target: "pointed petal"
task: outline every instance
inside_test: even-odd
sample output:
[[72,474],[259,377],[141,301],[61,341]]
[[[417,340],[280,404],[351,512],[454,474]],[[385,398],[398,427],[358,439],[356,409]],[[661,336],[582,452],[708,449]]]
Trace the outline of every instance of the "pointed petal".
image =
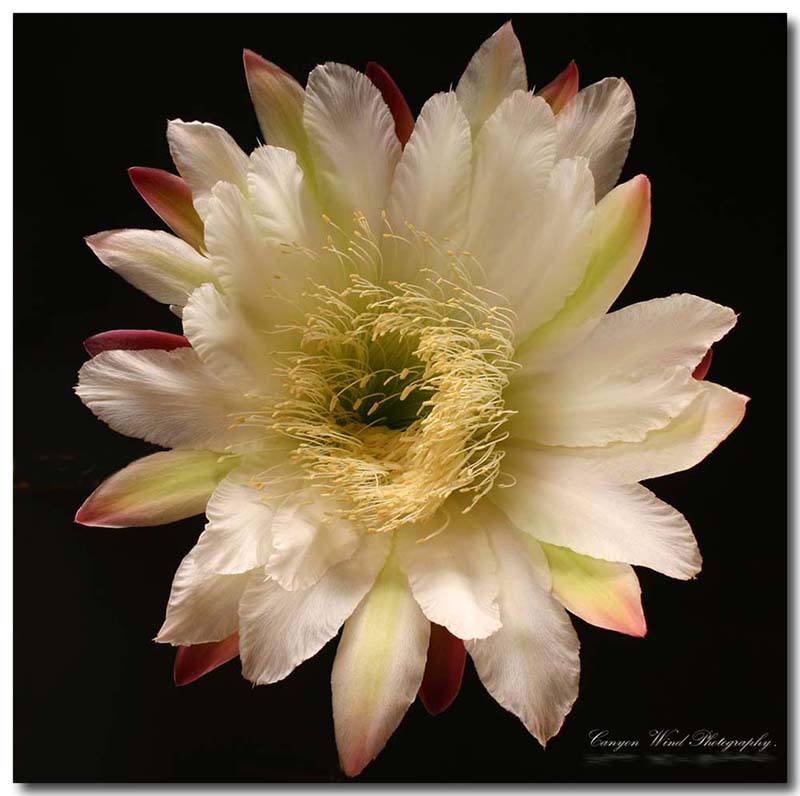
[[543,367],[574,346],[589,334],[616,299],[632,275],[644,250],[650,228],[650,182],[645,176],[641,175],[616,187],[596,206],[591,246],[591,255],[583,280],[558,313],[526,339],[517,352],[518,360],[529,368]]
[[219,482],[238,463],[238,456],[222,457],[216,452],[198,450],[174,450],[154,454],[135,461],[103,482],[86,500],[76,514],[75,521],[83,525],[102,527],[141,527],[165,524],[202,513],[211,494]]
[[383,748],[416,696],[423,678],[430,626],[411,594],[405,577],[390,560],[356,611],[346,623],[337,651],[332,673],[333,710],[336,739],[341,765],[346,775],[352,777],[358,775]]
[[481,681],[486,689],[500,705],[518,717],[533,736],[543,745],[559,731],[578,694],[579,666],[579,642],[566,612],[539,584],[528,550],[517,538],[517,532],[495,526],[489,535],[501,574],[501,589],[500,602],[502,628],[487,639],[466,641],[464,645],[472,658]]
[[253,52],[245,48],[243,57],[248,88],[266,144],[291,150],[297,154],[297,161],[305,174],[311,176],[311,163],[306,132],[303,125],[304,89],[295,79],[279,67]]
[[191,348],[180,348],[173,351],[104,351],[82,365],[75,392],[93,413],[119,433],[139,438],[166,447],[191,448],[224,451],[227,446],[253,437],[253,431],[236,426],[237,419],[246,417],[260,405],[257,399],[247,398],[235,390],[235,386],[224,384],[208,371]]
[[227,638],[238,629],[238,606],[243,592],[251,577],[250,573],[235,575],[219,575],[200,569],[195,559],[194,552],[190,551],[181,563],[174,577],[164,622],[155,640],[160,643],[168,643],[174,646],[182,646],[221,641]]
[[235,633],[222,641],[178,647],[174,667],[174,681],[177,686],[188,685],[227,662],[238,657],[238,633]]
[[317,67],[310,74],[306,91],[304,122],[309,138],[315,170],[322,195],[337,208],[336,218],[344,229],[351,229],[353,212],[363,212],[374,234],[382,234],[380,211],[385,208],[392,177],[401,150],[391,114],[379,91],[366,76],[342,64],[328,63]]
[[577,95],[558,116],[558,158],[580,156],[587,157],[595,177],[596,195],[598,200],[611,190],[618,180],[628,153],[635,126],[636,116],[634,99],[628,84],[620,78],[607,78],[580,91]]
[[374,62],[369,62],[366,67],[365,74],[379,90],[391,113],[395,124],[395,131],[401,146],[405,146],[411,135],[415,124],[413,115],[403,94],[389,73],[380,65]]
[[209,261],[188,244],[171,234],[160,231],[126,229],[101,232],[86,238],[86,243],[102,263],[121,276],[135,287],[161,303],[183,306],[191,292],[202,283],[214,281]]
[[257,685],[273,683],[283,679],[298,665],[315,654],[336,634],[343,623],[352,613],[372,586],[388,555],[390,541],[384,534],[364,537],[361,547],[350,559],[330,568],[318,582],[307,589],[288,592],[274,580],[259,575],[253,579],[242,597],[240,608],[240,656],[242,660],[244,677]]
[[430,528],[412,527],[397,534],[397,553],[398,563],[408,577],[414,597],[429,620],[442,625],[459,638],[483,638],[490,635],[500,627],[499,610],[497,603],[498,585],[496,566],[485,533],[469,514],[456,514],[447,529],[429,538]]
[[490,500],[502,509],[517,527],[544,542],[565,547],[594,558],[648,567],[671,577],[688,580],[700,572],[701,558],[694,536],[685,518],[672,507],[661,501],[640,484],[618,485],[602,481],[581,462],[534,451],[525,451],[516,448],[508,451],[504,461],[504,469],[517,480],[513,488],[493,490]]
[[424,676],[418,695],[428,713],[434,716],[444,712],[454,701],[461,687],[466,657],[466,651],[462,640],[454,636],[443,626],[432,622]]
[[246,179],[248,158],[228,133],[216,125],[198,122],[184,122],[180,119],[169,121],[167,135],[170,151],[177,168],[191,190],[194,206],[201,218],[205,221],[212,189],[217,182],[223,181],[235,184],[242,192],[247,192]]
[[134,330],[123,329],[108,331],[96,334],[86,339],[83,344],[85,349],[90,356],[95,356],[103,351],[112,350],[151,350],[155,349],[168,351],[183,347],[189,347],[190,343],[184,336],[153,330]]
[[458,99],[471,125],[473,136],[477,135],[484,123],[504,99],[517,90],[527,91],[528,86],[525,63],[520,45],[510,20],[484,42],[471,59],[456,88]]
[[185,181],[180,177],[160,169],[143,167],[130,167],[128,171],[129,178],[138,192],[151,208],[179,237],[199,251],[203,246],[203,224],[192,203],[192,193]]
[[552,108],[554,114],[558,114],[577,94],[579,86],[579,71],[574,59],[556,78],[537,92],[536,96],[544,98]]
[[693,372],[693,378],[700,380],[704,380],[709,372],[713,357],[713,348],[709,347],[705,354],[699,363],[698,363]]
[[567,548],[541,543],[551,569],[553,595],[568,610],[593,625],[633,636],[644,637],[647,629],[641,602],[641,591],[637,576],[630,565],[599,560],[578,554]]

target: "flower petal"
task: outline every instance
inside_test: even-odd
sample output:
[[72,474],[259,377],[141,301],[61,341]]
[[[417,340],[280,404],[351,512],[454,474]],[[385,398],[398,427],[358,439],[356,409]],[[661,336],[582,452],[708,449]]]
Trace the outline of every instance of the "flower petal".
[[688,580],[700,571],[701,559],[691,528],[681,514],[640,485],[618,485],[601,480],[580,462],[543,453],[515,448],[507,451],[503,467],[517,481],[513,488],[494,490],[490,499],[502,509],[517,527],[544,542],[570,548],[576,552],[596,558],[648,567],[671,577]]
[[269,684],[283,679],[298,665],[315,654],[334,636],[372,586],[388,555],[390,540],[384,535],[370,535],[364,539],[360,548],[350,559],[330,568],[316,584],[304,590],[287,591],[274,580],[259,576],[254,578],[243,595],[240,607],[240,655],[242,659],[244,677],[256,684]]
[[177,686],[188,685],[222,665],[238,656],[238,632],[221,641],[179,647],[176,654],[174,669],[174,681]]
[[471,125],[473,136],[477,135],[486,120],[490,117],[501,102],[516,90],[527,91],[528,85],[525,63],[520,44],[509,21],[484,42],[469,62],[456,88],[458,99]]
[[556,78],[537,92],[536,96],[544,98],[552,108],[554,114],[558,114],[578,93],[579,83],[579,71],[574,59],[567,66]]
[[512,530],[496,526],[490,532],[490,540],[499,565],[501,586],[500,605],[502,628],[487,639],[466,641],[464,645],[472,658],[481,681],[486,689],[500,705],[518,717],[533,736],[543,745],[558,732],[578,693],[579,669],[579,642],[566,612],[540,585],[529,551]]
[[304,89],[294,78],[279,67],[253,52],[245,48],[243,55],[247,84],[265,142],[270,145],[291,150],[296,153],[298,162],[305,173],[311,176],[311,160],[308,145],[308,139],[303,125]]
[[408,577],[414,596],[428,620],[443,625],[458,638],[486,638],[500,627],[499,609],[497,603],[498,585],[496,568],[485,533],[469,514],[456,513],[445,530],[430,538],[426,538],[431,529],[414,527],[397,534],[397,549],[398,563]]
[[[406,224],[412,224],[418,230],[428,234],[441,243],[444,238],[457,239],[462,238],[466,223],[472,168],[471,160],[472,150],[470,129],[453,92],[434,95],[424,105],[413,133],[396,169],[389,198],[387,215],[392,229],[398,235],[407,235]],[[383,246],[384,252],[389,255],[390,263],[386,266],[394,278],[401,280],[414,278],[404,263],[408,260],[406,244],[389,239]]]
[[183,306],[191,292],[202,283],[214,281],[209,261],[187,243],[168,233],[161,231],[127,229],[101,232],[87,237],[85,241],[100,261],[135,287],[161,303]]
[[551,110],[544,100],[518,90],[503,101],[481,129],[474,147],[475,167],[469,211],[469,236],[467,247],[488,274],[493,275],[495,268],[525,270],[530,244],[527,230],[537,206],[536,202],[547,186],[555,157],[555,121]]
[[130,167],[128,171],[129,178],[138,192],[151,208],[179,237],[199,251],[203,248],[203,224],[192,203],[192,193],[185,181],[180,177],[161,169],[142,167]]
[[224,451],[227,446],[252,437],[252,431],[233,427],[239,418],[245,417],[259,406],[258,401],[246,398],[211,375],[192,349],[182,348],[172,351],[105,351],[85,363],[79,372],[79,383],[75,391],[84,403],[102,420],[119,433],[140,438],[165,447],[193,448]]
[[558,158],[580,156],[588,157],[595,178],[596,194],[598,201],[615,186],[627,156],[634,130],[636,118],[635,104],[630,88],[624,80],[617,78],[607,78],[581,90],[573,100],[558,114]]
[[374,233],[381,234],[380,212],[385,206],[393,172],[400,155],[400,148],[391,114],[379,91],[366,76],[343,64],[329,63],[316,67],[309,76],[306,92],[304,123],[309,138],[315,170],[322,195],[337,208],[335,216],[344,230],[352,227],[352,214],[356,211],[363,213]]
[[202,569],[198,566],[192,549],[182,561],[174,577],[164,622],[155,640],[160,643],[168,643],[174,646],[183,646],[225,640],[237,630],[239,601],[246,586],[251,577],[250,573],[235,575],[218,575]]
[[443,626],[432,622],[424,676],[418,695],[428,713],[434,716],[443,713],[454,701],[461,687],[465,665],[466,653],[463,641],[453,635]]
[[542,547],[547,557],[552,577],[553,596],[569,611],[595,626],[642,638],[648,631],[641,603],[641,591],[637,577],[631,565],[599,560],[578,554],[567,548],[542,543]]
[[569,448],[549,447],[549,453],[580,459],[605,479],[618,484],[633,483],[689,469],[701,461],[729,436],[743,419],[748,398],[713,383],[703,382],[696,398],[685,410],[663,428],[650,432],[639,442],[619,442],[597,447]]
[[632,275],[644,250],[650,226],[650,182],[645,176],[639,175],[628,182],[616,187],[596,206],[591,246],[591,255],[583,280],[558,313],[529,336],[517,350],[517,359],[528,368],[541,368],[552,362],[588,335],[614,302]]
[[96,334],[86,339],[83,344],[85,349],[90,356],[95,356],[103,351],[112,350],[150,350],[155,349],[168,351],[183,347],[189,347],[190,343],[184,336],[153,330],[134,330],[123,329],[108,331]]
[[710,347],[693,371],[693,377],[696,379],[701,380],[705,379],[709,371],[713,357],[713,348]]
[[190,517],[203,512],[209,497],[219,482],[237,464],[238,456],[222,457],[216,452],[198,450],[175,450],[158,453],[139,459],[105,480],[86,500],[75,515],[75,522],[89,526],[120,528],[160,525]]
[[380,65],[374,62],[369,62],[366,67],[365,74],[379,90],[391,113],[395,124],[395,132],[400,143],[403,147],[408,141],[415,126],[414,117],[403,94],[389,73]]
[[417,695],[424,673],[430,626],[411,594],[405,577],[390,560],[367,595],[345,625],[332,671],[333,710],[336,739],[341,765],[346,775],[352,777],[358,775],[383,748]]
[[217,182],[224,181],[235,185],[245,193],[248,158],[226,131],[216,125],[198,122],[184,122],[179,119],[168,122],[167,136],[171,154],[178,170],[192,191],[194,205],[200,217],[205,221],[212,189]]
[[290,591],[306,589],[318,581],[331,567],[351,557],[359,546],[360,538],[352,523],[330,516],[328,501],[312,489],[306,489],[298,492],[281,504],[274,516],[272,526],[273,551],[266,566],[266,572],[285,589]]

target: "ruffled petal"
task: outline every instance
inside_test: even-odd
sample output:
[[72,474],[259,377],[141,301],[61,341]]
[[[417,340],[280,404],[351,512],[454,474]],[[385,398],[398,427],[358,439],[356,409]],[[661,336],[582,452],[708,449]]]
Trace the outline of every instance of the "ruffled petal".
[[490,538],[501,575],[500,605],[502,628],[487,639],[466,641],[464,645],[472,658],[481,681],[487,690],[500,705],[518,717],[533,736],[543,745],[559,731],[578,694],[579,668],[579,642],[566,612],[540,585],[529,551],[518,539],[516,532],[498,526],[491,529]]
[[596,193],[598,200],[614,187],[619,177],[627,156],[634,130],[636,118],[634,99],[628,84],[620,78],[607,78],[580,91],[577,95],[558,115],[558,158],[579,156],[588,157],[595,179]]
[[248,158],[228,133],[217,125],[198,122],[185,122],[178,120],[169,121],[167,135],[171,155],[180,174],[185,180],[192,192],[194,205],[200,217],[205,221],[212,189],[220,181],[232,183],[245,192]]
[[637,577],[631,565],[599,560],[578,554],[564,547],[542,544],[551,570],[553,595],[568,610],[593,625],[633,636],[642,637],[646,634],[647,628],[641,602],[641,591]]
[[517,527],[544,542],[568,548],[594,558],[648,567],[671,577],[688,580],[700,571],[701,557],[691,528],[681,514],[640,485],[621,485],[609,483],[597,477],[582,463],[540,452],[514,448],[507,451],[503,468],[517,481],[513,488],[492,490],[491,500],[502,509]]
[[253,436],[253,432],[235,425],[261,404],[234,391],[236,387],[222,383],[210,373],[192,349],[181,348],[173,351],[105,351],[85,363],[79,372],[79,383],[74,391],[92,411],[118,433],[140,438],[165,447],[192,448],[223,451],[230,445],[243,442]]
[[86,242],[100,261],[135,287],[161,303],[183,306],[194,289],[205,282],[213,282],[214,278],[209,261],[187,243],[168,233],[161,231],[126,229],[101,232],[87,237]]
[[333,710],[336,739],[341,765],[346,775],[354,777],[381,751],[416,697],[424,673],[430,626],[411,594],[405,577],[390,560],[353,615],[347,620],[337,651],[332,673]]
[[484,42],[469,62],[456,88],[457,97],[470,123],[475,137],[485,122],[493,113],[501,102],[515,91],[527,91],[528,85],[525,63],[520,44],[509,21]]
[[191,683],[238,656],[238,633],[234,633],[223,641],[179,647],[176,654],[174,669],[174,681],[177,686],[183,686]]
[[315,654],[334,636],[372,586],[388,555],[390,540],[384,535],[372,535],[365,538],[360,548],[350,559],[330,568],[316,584],[304,590],[287,591],[274,580],[258,575],[249,585],[243,596],[240,607],[240,655],[242,659],[244,677],[256,684],[269,684],[283,679],[298,665]]
[[131,167],[128,171],[129,178],[138,192],[151,208],[179,237],[199,251],[203,248],[203,224],[192,203],[192,193],[184,179],[164,170],[144,167]]
[[134,462],[105,480],[86,500],[76,514],[75,521],[83,525],[114,528],[154,526],[172,522],[202,513],[210,496],[219,482],[238,463],[238,456],[221,456],[217,453],[199,450],[174,450],[150,455]]

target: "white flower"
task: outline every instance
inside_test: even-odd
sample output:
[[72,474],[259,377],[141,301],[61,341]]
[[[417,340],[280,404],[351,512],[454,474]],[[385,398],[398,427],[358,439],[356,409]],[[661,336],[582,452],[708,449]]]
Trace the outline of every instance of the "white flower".
[[747,398],[692,376],[708,351],[736,322],[734,311],[683,293],[607,313],[639,262],[650,226],[650,186],[643,175],[615,187],[629,148],[636,114],[630,88],[614,77],[579,91],[574,63],[538,96],[529,92],[520,46],[508,23],[486,42],[472,59],[455,91],[433,95],[415,122],[391,78],[373,64],[366,75],[332,62],[313,69],[305,92],[286,72],[246,52],[247,77],[266,143],[247,156],[223,129],[207,123],[170,121],[167,139],[181,177],[137,168],[130,174],[143,196],[175,232],[124,230],[95,234],[87,242],[104,263],[182,317],[184,337],[157,332],[109,332],[90,339],[77,393],[88,407],[115,430],[170,449],[135,462],[103,483],[78,512],[78,522],[103,526],[155,525],[206,512],[205,529],[178,569],[158,641],[183,647],[177,679],[185,683],[239,653],[244,676],[258,685],[279,681],[343,630],[331,679],[336,736],[344,772],[354,776],[380,751],[419,691],[431,711],[443,710],[459,687],[465,646],[486,689],[543,744],[558,731],[578,693],[578,641],[564,607],[593,624],[638,636],[646,633],[634,564],[685,580],[698,574],[701,558],[686,519],[637,482],[692,467],[740,423]]

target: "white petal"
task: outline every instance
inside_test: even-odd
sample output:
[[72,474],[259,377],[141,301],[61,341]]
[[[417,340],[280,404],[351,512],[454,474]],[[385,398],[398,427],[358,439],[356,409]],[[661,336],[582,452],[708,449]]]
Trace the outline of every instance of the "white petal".
[[414,527],[398,533],[397,544],[398,562],[407,575],[415,598],[429,620],[444,626],[454,635],[463,639],[484,638],[500,628],[499,609],[497,604],[498,584],[496,566],[484,531],[470,514],[461,514],[458,507],[453,507],[450,525],[432,538],[424,539],[431,529]]
[[101,419],[117,432],[167,447],[197,448],[224,451],[226,447],[252,437],[252,430],[231,428],[235,422],[257,408],[258,404],[236,392],[236,386],[224,384],[213,376],[190,347],[171,350],[128,351],[118,350],[102,352],[84,364],[79,373],[79,383],[75,390],[83,402]]
[[594,558],[645,566],[675,578],[688,579],[700,572],[701,559],[691,528],[681,514],[640,485],[618,485],[599,480],[583,463],[545,453],[514,448],[507,451],[503,467],[517,482],[512,488],[492,490],[491,500],[504,511],[518,528],[545,542],[565,547]]
[[194,205],[199,215],[205,220],[212,189],[216,183],[223,181],[235,184],[243,191],[247,190],[246,177],[248,166],[248,157],[225,130],[213,124],[175,120],[169,122],[167,135],[171,155],[181,176],[185,179],[192,192]]
[[202,513],[210,496],[219,482],[239,462],[236,456],[221,456],[215,452],[199,450],[175,450],[156,453],[137,460],[104,481],[87,499],[76,514],[76,522],[86,525],[102,527],[139,527],[165,524]]
[[632,483],[689,469],[704,459],[737,427],[743,418],[748,398],[715,384],[703,381],[700,385],[698,396],[686,409],[666,426],[651,432],[640,442],[630,443],[619,442],[597,447],[571,448],[548,448],[550,452],[582,460],[605,479],[619,484]]
[[517,378],[511,403],[521,411],[512,424],[515,435],[548,445],[593,446],[619,441],[634,442],[643,440],[647,433],[664,426],[686,408],[698,395],[701,383],[692,378],[692,372],[709,347],[735,325],[736,317],[732,310],[692,295],[675,295],[669,297],[635,304],[605,316],[589,336],[550,371]]
[[257,222],[263,233],[282,243],[297,244],[317,250],[323,242],[320,225],[321,213],[308,189],[305,178],[294,152],[274,146],[261,146],[250,155],[250,169],[247,176],[247,181]]
[[337,745],[343,770],[347,776],[356,776],[382,749],[415,699],[423,678],[430,632],[430,624],[420,610],[410,592],[405,576],[390,561],[353,615],[347,620],[337,651],[332,673],[333,711]]
[[98,233],[86,238],[86,242],[100,261],[137,288],[161,303],[183,306],[194,289],[205,282],[214,282],[210,261],[186,242],[166,232],[161,231],[126,229]]
[[498,562],[501,583],[500,604],[502,628],[487,639],[466,641],[465,646],[472,658],[482,683],[498,703],[518,717],[530,732],[543,745],[558,732],[578,693],[579,669],[579,642],[566,612],[538,583],[527,549],[511,530],[495,527],[489,535]]
[[276,365],[271,355],[271,349],[274,345],[267,334],[242,313],[233,301],[219,292],[213,285],[203,285],[192,294],[183,312],[183,326],[185,335],[200,358],[214,375],[225,383],[234,384],[243,392],[256,392],[262,394],[275,394],[281,390],[281,384],[275,373]]
[[[525,229],[526,242],[522,258],[512,258],[493,263],[492,284],[508,298],[516,313],[516,336],[522,342],[530,332],[552,318],[582,282],[591,254],[591,235],[594,216],[594,183],[586,159],[562,159],[553,168],[547,188],[537,204]],[[519,266],[519,259],[524,260],[524,267]]]
[[240,609],[240,652],[244,676],[256,684],[268,684],[283,679],[298,665],[315,654],[334,636],[372,586],[388,555],[390,540],[384,535],[373,535],[365,537],[360,548],[350,559],[334,566],[314,585],[303,591],[286,591],[273,579],[257,578],[249,585],[242,598]]
[[517,90],[526,91],[528,87],[525,63],[520,45],[510,22],[509,21],[485,41],[471,59],[456,88],[457,97],[472,127],[473,135],[477,135],[484,122],[490,117],[502,100]]
[[155,640],[161,643],[176,645],[189,645],[223,640],[238,629],[238,604],[250,574],[218,575],[199,568],[192,549],[182,561],[174,577],[165,620]]
[[635,103],[628,84],[620,78],[607,78],[583,89],[557,116],[558,158],[581,156],[588,157],[595,178],[596,194],[599,200],[616,184],[627,156],[636,121]]
[[467,246],[492,281],[495,268],[526,269],[530,245],[527,229],[533,219],[538,199],[548,184],[555,157],[555,120],[551,109],[545,100],[518,90],[503,101],[482,128],[475,144],[475,167],[469,213],[469,235]]
[[264,494],[249,483],[248,473],[240,471],[234,472],[221,482],[209,500],[206,511],[208,522],[194,549],[194,557],[199,567],[220,574],[235,574],[244,573],[266,564],[272,550],[271,531],[274,509],[265,499]]
[[273,550],[266,568],[267,573],[286,590],[299,590],[307,588],[317,582],[329,568],[352,556],[360,543],[360,536],[350,522],[331,516],[329,501],[312,489],[304,489],[284,501],[277,510],[272,525]]
[[[400,235],[407,235],[405,224],[410,223],[440,242],[446,238],[453,239],[461,236],[465,227],[471,175],[471,158],[472,150],[470,127],[453,93],[434,94],[424,105],[395,172],[389,200],[388,217],[393,231]],[[394,243],[401,257],[406,248]],[[384,247],[391,249],[392,244],[390,240]]]
[[379,91],[366,76],[343,64],[327,63],[315,68],[309,76],[306,92],[304,120],[320,189],[325,197],[333,200],[338,210],[336,217],[345,228],[351,228],[353,211],[363,212],[376,235],[382,233],[380,211],[385,207],[392,176],[401,152],[391,114]]

